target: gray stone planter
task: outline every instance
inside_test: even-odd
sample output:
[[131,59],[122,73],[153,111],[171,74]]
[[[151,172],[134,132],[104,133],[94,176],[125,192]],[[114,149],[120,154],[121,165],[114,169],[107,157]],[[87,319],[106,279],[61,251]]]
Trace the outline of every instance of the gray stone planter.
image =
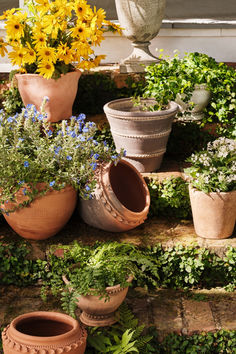
[[122,61],[120,67],[120,72],[140,72],[144,71],[144,67],[139,64],[149,65],[154,62],[158,61],[158,59],[150,53],[149,48],[150,42],[159,32],[164,15],[166,0],[115,0],[118,17],[120,24],[123,29],[123,33],[128,39],[132,41],[133,51],[130,56]]
[[168,109],[161,111],[146,111],[142,110],[143,104],[152,105],[156,102],[152,99],[141,100],[142,104],[135,108],[131,99],[125,98],[112,101],[108,103],[104,106],[104,112],[105,112],[111,128],[111,132],[118,152],[123,148],[126,150],[126,158],[133,166],[137,168],[139,172],[151,172],[159,169],[166,149],[166,146],[170,132],[171,132],[172,122],[178,110],[178,105],[174,102],[170,102]]

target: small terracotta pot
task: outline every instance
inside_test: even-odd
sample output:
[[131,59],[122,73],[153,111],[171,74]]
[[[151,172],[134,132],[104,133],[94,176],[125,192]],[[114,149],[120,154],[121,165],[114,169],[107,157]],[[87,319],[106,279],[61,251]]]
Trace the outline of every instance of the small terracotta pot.
[[223,239],[228,237],[232,235],[234,229],[236,217],[236,191],[229,192],[211,193],[207,194],[201,191],[195,189],[190,186],[189,191],[195,231],[197,235],[204,238],[215,239]]
[[131,164],[124,160],[120,160],[116,166],[111,163],[104,166],[100,165],[98,169],[96,177],[97,181],[97,185],[91,200],[79,200],[79,212],[85,222],[90,225],[103,230],[115,232],[127,231],[136,227],[144,222],[148,214],[150,203],[150,197],[148,188],[142,176]]
[[[17,234],[27,239],[38,240],[46,239],[56,234],[62,228],[63,228],[70,218],[75,208],[77,200],[77,192],[70,186],[66,186],[65,188],[59,191],[51,190],[41,197],[34,199],[32,203],[25,207],[17,210],[8,214],[4,213],[4,217],[8,223]],[[27,198],[23,193],[21,189],[17,195],[17,204],[21,203]],[[4,209],[9,209],[14,207],[15,203],[9,203],[1,206]]]
[[56,122],[61,120],[70,118],[72,115],[72,107],[76,96],[78,85],[78,81],[81,75],[81,71],[77,70],[76,71],[67,73],[68,74],[62,75],[58,80],[52,79],[46,79],[41,76],[37,74],[15,74],[18,84],[18,88],[23,101],[24,105],[31,104],[35,105],[37,110],[39,111],[44,97],[46,96],[50,99],[45,105],[45,111],[47,114],[47,121],[52,122]]
[[[128,291],[128,287],[122,289],[119,284],[115,286],[105,288],[107,293],[109,296],[109,300],[102,298],[101,300],[99,296],[90,295],[78,297],[78,301],[77,306],[82,310],[82,314],[80,315],[80,319],[83,324],[90,326],[109,326],[118,321],[115,317],[115,312],[122,303],[126,296]],[[130,276],[127,281],[131,283],[133,279],[133,276]],[[69,284],[68,280],[64,276],[63,279],[65,283]]]
[[80,326],[78,322],[69,316],[61,313],[53,312],[38,312],[34,312],[21,315],[14,319],[8,327],[6,327],[2,333],[3,346],[4,354],[17,354],[21,353],[48,354],[66,353],[73,354],[81,354],[85,353],[87,334],[84,328]]

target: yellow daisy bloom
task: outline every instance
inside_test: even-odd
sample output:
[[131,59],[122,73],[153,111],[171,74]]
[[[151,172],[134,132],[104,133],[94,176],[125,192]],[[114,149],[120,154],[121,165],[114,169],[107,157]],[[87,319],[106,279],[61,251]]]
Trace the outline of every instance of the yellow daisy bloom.
[[90,70],[90,69],[95,67],[95,65],[93,61],[88,60],[84,60],[78,64],[77,67],[77,68],[86,70]]
[[92,11],[90,5],[88,5],[86,0],[77,0],[75,1],[74,2],[73,9],[78,17],[81,19],[82,18],[84,18]]
[[50,35],[52,39],[56,39],[58,34],[58,32],[61,28],[60,23],[57,18],[53,15],[45,15],[42,19],[42,25],[45,33]]
[[33,39],[33,43],[37,51],[38,50],[41,48],[46,46],[47,38],[46,34],[41,31],[42,30],[35,29],[35,30],[32,37]]
[[8,54],[9,57],[13,65],[23,66],[22,65],[24,64],[25,48],[21,47],[15,47],[13,51],[9,53]]
[[77,40],[79,41],[74,41],[72,44],[72,48],[75,52],[75,55],[77,55],[77,57],[81,56],[85,58],[86,58],[90,57],[88,56],[94,53],[93,49],[90,46],[86,41],[81,41]]
[[90,37],[91,31],[91,29],[84,23],[82,21],[78,20],[75,27],[71,29],[71,36],[74,38],[80,38],[81,40],[85,40]]
[[56,63],[57,59],[57,56],[55,48],[49,47],[42,47],[37,50],[37,54],[40,60],[44,62]]
[[38,64],[38,69],[37,71],[39,74],[40,75],[47,79],[50,79],[52,76],[54,72],[54,67],[53,63],[49,62],[45,62],[43,61]]
[[104,25],[111,26],[114,30],[116,32],[121,35],[122,33],[122,28],[118,25],[107,20],[105,20],[104,23]]
[[6,46],[8,45],[4,42],[4,41],[2,37],[0,37],[0,54],[3,58],[7,52]]
[[24,37],[24,27],[20,22],[18,17],[14,15],[8,20],[7,21],[5,26],[7,34],[7,36],[8,36],[14,39],[19,39],[22,37]]
[[13,7],[12,9],[4,11],[3,13],[4,14],[0,16],[0,20],[4,20],[10,18],[16,11],[15,7],[14,9]]
[[101,27],[103,24],[106,17],[106,14],[105,10],[101,8],[96,11],[96,7],[94,7],[94,16],[96,19],[96,23],[98,27]]
[[72,62],[73,60],[73,53],[71,49],[66,45],[68,44],[63,44],[61,41],[60,44],[57,49],[57,56],[59,61],[64,61],[64,62],[66,65]]
[[35,6],[37,11],[41,14],[46,13],[48,12],[50,5],[49,1],[47,0],[35,0],[38,5]]
[[31,64],[35,62],[36,60],[36,53],[32,47],[31,49],[31,47],[27,42],[28,48],[26,48],[26,50],[24,58],[24,63],[27,64]]
[[92,36],[91,34],[91,40],[92,44],[96,46],[99,45],[100,45],[101,41],[104,40],[103,31],[99,30],[96,30]]

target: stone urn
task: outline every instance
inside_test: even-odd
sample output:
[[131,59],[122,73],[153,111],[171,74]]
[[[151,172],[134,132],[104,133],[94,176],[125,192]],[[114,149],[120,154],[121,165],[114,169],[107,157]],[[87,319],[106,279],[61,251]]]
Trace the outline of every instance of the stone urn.
[[86,346],[87,333],[83,327],[76,320],[69,316],[61,313],[53,312],[40,311],[23,314],[17,317],[2,331],[2,341],[4,354],[17,354],[21,353],[48,354],[66,353],[71,354],[84,354]]
[[[198,85],[196,84],[192,93],[192,95],[189,102],[185,103],[182,99],[182,95],[177,95],[177,97],[175,101],[179,105],[181,114],[183,115],[177,119],[180,121],[199,121],[203,119],[204,117],[204,113],[203,111],[207,106],[211,98],[211,93],[207,88],[207,84],[200,84]],[[193,103],[194,104],[192,108],[191,107],[191,103]]]
[[122,60],[120,67],[120,73],[131,72],[143,72],[145,68],[141,65],[145,66],[158,61],[158,58],[151,54],[149,48],[150,42],[159,32],[164,15],[166,0],[115,0],[116,8],[119,22],[123,30],[125,37],[132,41],[133,51],[126,59]]
[[196,234],[201,237],[211,239],[224,239],[230,237],[232,234],[234,229],[236,218],[236,191],[226,192],[217,192],[205,193],[194,188],[190,186],[189,189],[190,199],[193,217],[193,221]]

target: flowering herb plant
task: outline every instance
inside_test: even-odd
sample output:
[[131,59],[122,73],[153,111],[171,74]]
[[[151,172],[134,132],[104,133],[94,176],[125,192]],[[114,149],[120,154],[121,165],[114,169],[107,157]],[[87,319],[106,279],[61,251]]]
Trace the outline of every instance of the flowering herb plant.
[[[64,120],[59,124],[49,125],[44,118],[44,111],[37,112],[34,106],[30,105],[20,113],[13,116],[7,116],[4,111],[0,111],[0,204],[4,205],[3,213],[13,211],[17,208],[28,204],[34,200],[36,196],[44,194],[51,189],[59,190],[63,188],[67,185],[74,187],[82,198],[86,199],[90,198],[96,183],[94,175],[99,163],[104,162],[112,161],[116,162],[121,155],[113,154],[113,150],[107,146],[106,142],[99,142],[94,139],[94,134],[96,130],[96,125],[92,122],[85,123],[85,115],[81,114],[77,117],[71,117],[68,121]],[[17,204],[19,193],[25,196],[24,201],[21,206]]]
[[214,141],[207,144],[207,149],[194,154],[185,161],[191,162],[192,166],[183,170],[188,177],[190,184],[197,189],[206,193],[213,192],[227,192],[236,190],[236,140],[230,139],[223,137],[221,137]]
[[12,46],[12,51],[8,54],[12,64],[20,67],[21,72],[32,73],[36,73],[48,79],[51,78],[57,79],[60,75],[74,70],[75,66],[84,69],[89,69],[97,66],[104,57],[104,55],[95,56],[92,47],[100,44],[104,38],[102,34],[110,28],[114,31],[120,31],[120,27],[104,19],[107,15],[103,9],[92,9],[86,0],[25,0],[29,13],[21,9],[13,9],[5,11],[1,19],[5,20],[6,35],[6,42],[0,37],[0,53],[3,57],[7,53],[6,45]]

